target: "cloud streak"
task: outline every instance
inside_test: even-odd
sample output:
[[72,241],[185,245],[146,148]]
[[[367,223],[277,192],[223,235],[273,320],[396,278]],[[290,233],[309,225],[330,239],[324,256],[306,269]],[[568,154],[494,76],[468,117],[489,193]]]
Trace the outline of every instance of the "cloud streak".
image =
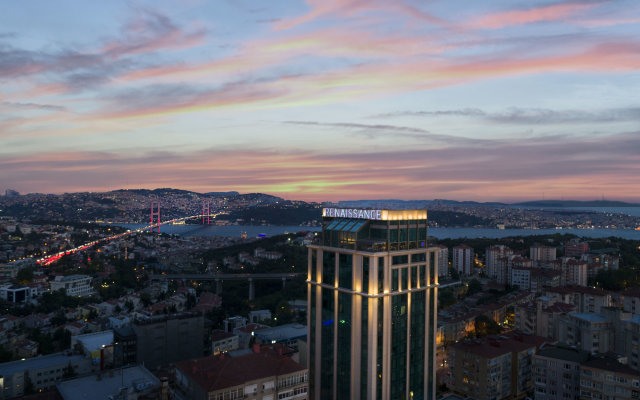
[[466,117],[480,119],[486,121],[505,124],[539,125],[572,124],[578,123],[583,124],[640,121],[640,108],[629,107],[594,111],[574,110],[558,110],[534,108],[530,109],[512,108],[502,112],[489,112],[479,109],[470,109],[422,111],[409,111],[379,114],[371,117],[375,118],[389,118],[406,116],[429,117]]
[[513,10],[484,15],[473,20],[469,23],[469,27],[483,29],[497,29],[512,26],[551,21],[563,20],[587,10],[592,9],[600,5],[601,2],[570,2],[555,4],[523,10]]
[[[639,132],[630,132],[602,138],[577,140],[573,138],[541,140],[534,143],[527,140],[504,143],[478,151],[472,144],[442,149],[421,148],[410,151],[389,151],[369,153],[345,152],[331,154],[302,151],[247,150],[223,151],[212,149],[188,153],[154,152],[136,155],[125,152],[112,153],[100,152],[57,153],[0,158],[0,168],[8,173],[2,175],[0,185],[19,182],[26,187],[37,187],[40,192],[109,189],[121,188],[126,180],[131,187],[159,187],[172,186],[201,191],[218,190],[262,191],[297,199],[318,200],[354,199],[364,195],[382,197],[392,193],[405,193],[409,198],[424,199],[433,197],[499,199],[535,198],[543,190],[550,195],[561,195],[569,190],[578,198],[592,198],[594,185],[599,192],[616,193],[621,198],[631,199],[640,197],[639,187],[627,183],[640,173],[640,154],[637,150]],[[618,154],[614,161],[608,155],[613,153]],[[60,184],[63,175],[67,185]]]

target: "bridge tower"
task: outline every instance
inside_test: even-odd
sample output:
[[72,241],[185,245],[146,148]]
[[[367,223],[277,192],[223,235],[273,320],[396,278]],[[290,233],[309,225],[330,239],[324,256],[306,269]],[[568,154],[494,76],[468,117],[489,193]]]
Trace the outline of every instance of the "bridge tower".
[[206,218],[206,223],[207,225],[210,224],[210,203],[207,199],[207,201],[203,201],[202,221],[203,226],[205,224],[205,220]]
[[[151,204],[151,225],[160,224],[160,202],[158,201],[152,201]],[[160,230],[160,226],[158,225],[158,229],[157,231],[159,234]],[[153,231],[153,228],[151,228],[151,231]]]

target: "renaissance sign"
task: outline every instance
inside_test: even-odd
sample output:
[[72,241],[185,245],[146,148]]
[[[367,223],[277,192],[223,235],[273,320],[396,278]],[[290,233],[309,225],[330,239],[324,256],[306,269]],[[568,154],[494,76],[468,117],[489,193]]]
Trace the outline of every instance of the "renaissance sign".
[[366,219],[377,220],[382,220],[382,210],[355,209],[323,208],[322,216],[325,217],[350,218]]

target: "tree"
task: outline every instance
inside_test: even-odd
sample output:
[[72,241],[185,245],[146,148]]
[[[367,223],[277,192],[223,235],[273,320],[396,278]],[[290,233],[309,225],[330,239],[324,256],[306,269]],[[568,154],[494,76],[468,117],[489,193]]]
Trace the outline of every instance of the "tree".
[[16,277],[17,281],[23,284],[31,283],[33,280],[33,269],[31,268],[24,268],[20,270],[19,270]]
[[70,331],[67,330],[62,328],[59,328],[54,332],[53,339],[58,342],[58,347],[62,350],[70,348],[71,342],[71,335]]
[[494,320],[489,317],[485,315],[479,315],[475,320],[474,325],[476,337],[480,337],[494,334],[498,334],[501,332],[501,328]]
[[454,268],[453,267],[449,267],[448,270],[450,275],[453,280],[459,280],[460,278],[458,271]]
[[470,296],[476,293],[478,293],[482,291],[482,285],[480,281],[474,278],[469,283],[467,293]]
[[3,345],[0,344],[0,363],[8,362],[12,360],[13,356],[12,352],[5,349]]
[[441,309],[445,308],[456,303],[456,298],[452,290],[448,289],[444,289],[439,292],[439,295],[438,304]]
[[51,324],[54,326],[58,326],[63,324],[67,322],[67,320],[64,311],[60,308],[56,313],[54,317],[51,318]]
[[141,292],[140,298],[144,306],[144,307],[148,307],[152,302],[150,294],[147,292],[143,292],[142,294]]

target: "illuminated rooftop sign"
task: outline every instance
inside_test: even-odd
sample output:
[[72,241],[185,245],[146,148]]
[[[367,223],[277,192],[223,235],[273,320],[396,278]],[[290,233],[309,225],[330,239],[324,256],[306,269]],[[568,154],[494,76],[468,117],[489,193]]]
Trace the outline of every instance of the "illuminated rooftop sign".
[[376,220],[427,220],[427,210],[375,210],[367,209],[345,208],[323,208],[322,217],[345,218],[363,219]]

